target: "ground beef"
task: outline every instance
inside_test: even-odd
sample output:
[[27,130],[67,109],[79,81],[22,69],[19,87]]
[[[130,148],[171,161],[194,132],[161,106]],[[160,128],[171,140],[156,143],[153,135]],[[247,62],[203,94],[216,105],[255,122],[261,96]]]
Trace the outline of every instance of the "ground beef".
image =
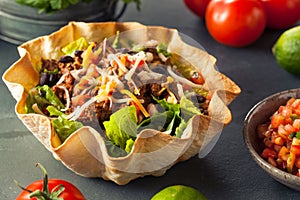
[[98,121],[101,127],[102,125],[103,127],[103,122],[106,121],[108,121],[110,116],[112,113],[112,109],[110,107],[110,100],[106,100],[101,102],[96,102],[95,105],[96,116]]
[[42,66],[40,70],[40,72],[49,71],[56,71],[54,70],[58,69],[58,62],[56,60],[52,59],[42,59]]

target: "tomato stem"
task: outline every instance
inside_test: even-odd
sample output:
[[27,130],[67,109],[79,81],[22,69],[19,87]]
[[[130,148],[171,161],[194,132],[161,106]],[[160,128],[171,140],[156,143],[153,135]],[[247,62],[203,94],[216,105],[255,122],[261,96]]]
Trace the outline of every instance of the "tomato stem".
[[39,190],[32,191],[27,189],[23,187],[15,180],[14,181],[17,185],[19,187],[23,190],[31,194],[29,194],[30,199],[34,197],[39,200],[63,200],[63,198],[60,198],[59,195],[65,190],[65,186],[61,184],[58,185],[53,188],[51,192],[49,190],[48,181],[48,177],[46,169],[39,163],[37,163],[36,166],[40,167],[41,170],[43,174],[43,187],[42,191],[38,189]]
[[41,170],[43,174],[43,192],[49,195],[50,194],[48,184],[48,176],[45,168],[39,163],[37,163],[36,166],[40,167]]

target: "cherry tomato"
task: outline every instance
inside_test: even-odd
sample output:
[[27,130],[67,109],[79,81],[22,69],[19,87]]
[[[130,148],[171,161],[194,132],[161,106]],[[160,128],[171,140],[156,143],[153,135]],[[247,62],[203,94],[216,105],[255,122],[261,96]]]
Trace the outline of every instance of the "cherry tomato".
[[300,0],[261,0],[264,4],[267,15],[267,27],[275,29],[284,29],[289,27],[296,23],[300,18]]
[[43,180],[39,180],[35,181],[30,184],[25,188],[24,189],[21,185],[20,187],[24,190],[17,196],[16,200],[42,200],[46,199],[53,200],[59,199],[64,200],[84,200],[86,199],[83,195],[78,188],[71,183],[67,181],[59,179],[48,179],[47,173],[45,169],[41,164],[36,164],[39,166],[43,173]]
[[185,5],[195,14],[200,17],[204,18],[205,16],[206,9],[208,4],[211,0],[184,0]]
[[[64,189],[58,197],[63,199],[64,200],[85,200],[85,199],[82,193],[71,183],[63,180],[57,179],[49,179],[48,182],[49,191],[53,193],[55,191],[60,188],[56,188],[53,192],[52,190],[57,186],[62,185],[64,186]],[[30,184],[26,187],[26,190],[23,190],[16,199],[17,200],[37,200],[40,199],[35,197],[31,198],[30,199],[31,192],[28,191],[30,191],[35,192],[33,191],[41,190],[42,192],[44,184],[43,180],[38,180]]]
[[267,18],[265,10],[263,4],[260,0],[212,0],[208,5],[205,16],[206,24],[208,30],[212,37],[217,41],[223,44],[230,46],[237,47],[241,47],[249,45],[258,39],[264,31],[266,24]]

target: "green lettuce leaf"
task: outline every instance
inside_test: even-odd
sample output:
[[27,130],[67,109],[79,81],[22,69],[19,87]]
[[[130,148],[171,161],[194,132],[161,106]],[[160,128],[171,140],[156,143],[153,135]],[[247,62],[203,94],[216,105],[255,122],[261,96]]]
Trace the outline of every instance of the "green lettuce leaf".
[[187,126],[188,123],[193,116],[197,114],[201,114],[201,111],[196,107],[192,101],[188,99],[185,96],[181,98],[180,102],[179,106],[180,105],[182,119],[180,124],[179,125],[176,129],[175,132],[175,136],[179,138],[182,136],[183,132]]
[[187,124],[185,120],[183,119],[182,119],[178,127],[176,127],[175,132],[175,137],[180,138],[181,138],[181,137],[183,133],[183,132],[187,126]]
[[68,55],[73,56],[76,50],[83,50],[87,48],[89,44],[88,45],[88,41],[83,37],[81,37],[76,40],[63,47],[61,51],[66,55]]
[[170,111],[166,111],[162,113],[158,113],[142,121],[138,126],[138,132],[139,132],[145,129],[154,129],[160,131],[166,131],[166,130],[168,126],[172,120],[174,116],[174,112]]
[[58,118],[51,120],[51,123],[53,126],[61,141],[63,142],[74,132],[78,129],[82,127],[83,125],[82,123],[72,120],[68,120],[66,117],[66,115],[53,106],[48,106],[47,108],[48,112],[49,110],[50,116],[55,116]]
[[34,111],[32,109],[32,105],[36,103],[41,110],[42,110],[48,106],[48,105],[52,105],[59,109],[63,109],[65,107],[58,97],[55,94],[48,85],[44,85],[42,86],[38,86],[34,88],[29,91],[28,96],[26,100],[26,108],[25,108],[27,113],[34,113]]
[[196,107],[192,101],[188,99],[184,96],[183,96],[180,101],[180,106],[182,114],[182,115],[187,122],[191,117],[192,117],[197,114],[201,114],[201,111]]
[[45,98],[48,102],[54,106],[59,109],[61,109],[65,108],[65,107],[58,97],[55,94],[48,85],[44,85],[42,86],[38,86],[35,88],[39,91],[39,95]]
[[177,126],[181,123],[182,118],[180,114],[180,106],[179,104],[175,104],[167,102],[165,99],[160,99],[162,100],[156,99],[154,96],[153,99],[167,111],[171,111],[173,113],[172,120],[171,118],[170,122],[166,128],[167,129],[163,132],[165,133],[173,135],[175,134],[175,130]]
[[105,121],[103,124],[105,128],[107,137],[111,142],[119,147],[124,150],[125,150],[127,145],[127,151],[129,150],[127,144],[126,146],[127,140],[134,139],[135,139],[137,134],[137,119],[136,110],[134,106],[127,106],[123,108],[112,114],[109,121]]
[[105,141],[104,139],[106,147],[109,155],[113,157],[123,157],[127,155],[127,152],[124,150],[120,148],[115,145],[109,140],[106,139]]

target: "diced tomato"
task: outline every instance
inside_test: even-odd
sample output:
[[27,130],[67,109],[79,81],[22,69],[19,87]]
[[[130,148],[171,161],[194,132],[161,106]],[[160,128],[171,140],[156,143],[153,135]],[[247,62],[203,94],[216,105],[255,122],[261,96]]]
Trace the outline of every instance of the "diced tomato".
[[299,156],[300,154],[300,145],[292,145],[290,151],[294,153],[295,155]]
[[281,137],[276,137],[274,140],[274,144],[279,145],[283,145],[284,143],[284,139]]
[[[300,140],[299,136],[300,130],[300,99],[290,98],[285,105],[279,107],[275,113],[271,116],[270,120],[270,124],[266,129],[265,124],[259,125],[256,132],[259,138],[263,143],[265,148],[261,155],[267,162],[274,166],[278,168],[286,171],[293,174],[297,173],[297,176],[300,176]],[[276,152],[278,153],[276,156]]]
[[294,128],[295,127],[290,124],[286,124],[284,127],[284,128],[286,131],[288,135],[289,135],[297,130]]
[[140,60],[137,66],[138,71],[139,70],[142,69],[145,63],[145,61],[144,60]]
[[277,152],[274,150],[270,148],[265,148],[262,153],[261,156],[266,159],[270,157],[272,158],[276,158],[277,156]]
[[284,161],[287,161],[289,154],[289,149],[287,147],[283,146],[282,147],[279,152],[278,154],[278,158]]
[[296,129],[298,129],[294,131],[298,131],[300,128],[300,119],[295,119],[293,122],[293,127]]
[[290,151],[296,155],[296,156],[300,155],[300,139],[299,139],[295,137],[294,137],[292,141],[292,145],[291,146]]
[[286,106],[292,106],[292,105],[295,101],[296,99],[292,97],[293,98],[291,98],[287,101]]
[[287,140],[289,135],[287,131],[286,130],[284,125],[280,124],[278,127],[278,133],[280,136],[281,137]]
[[292,113],[292,108],[289,106],[280,106],[279,110],[278,111],[280,114],[281,115],[286,118],[290,116]]
[[300,99],[296,99],[293,103],[292,106],[295,114],[300,115]]
[[277,128],[282,124],[284,123],[285,118],[283,116],[279,115],[273,115],[271,118],[271,124],[272,128]]
[[297,167],[299,170],[300,168],[300,158],[298,156],[295,160],[295,165],[294,163],[295,167]]

